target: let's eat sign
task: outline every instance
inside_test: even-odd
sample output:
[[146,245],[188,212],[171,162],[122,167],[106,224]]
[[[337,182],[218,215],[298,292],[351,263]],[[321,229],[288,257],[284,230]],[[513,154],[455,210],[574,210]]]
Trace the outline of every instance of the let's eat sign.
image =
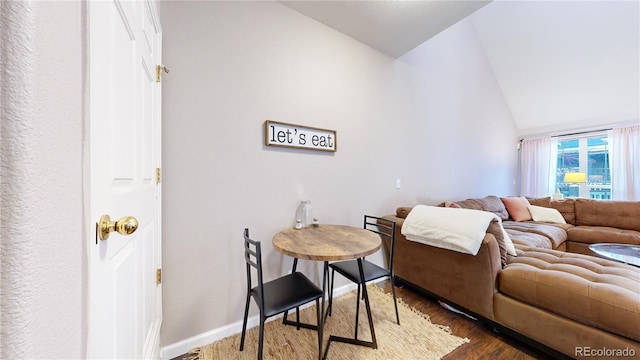
[[303,149],[336,152],[337,148],[337,134],[335,130],[330,130],[293,124],[278,122],[267,120],[265,123],[265,145],[270,146],[277,146]]

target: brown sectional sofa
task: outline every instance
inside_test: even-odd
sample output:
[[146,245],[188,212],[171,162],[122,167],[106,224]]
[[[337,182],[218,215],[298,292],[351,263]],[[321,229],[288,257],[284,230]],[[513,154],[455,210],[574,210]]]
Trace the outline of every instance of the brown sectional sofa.
[[384,216],[397,222],[394,268],[395,276],[400,282],[416,288],[461,310],[494,328],[519,338],[558,358],[614,358],[619,355],[640,360],[640,268],[590,255],[589,244],[599,242],[610,242],[640,244],[640,202],[603,201],[584,199],[552,201],[548,198],[528,200],[533,205],[555,208],[562,214],[567,224],[510,221],[506,210],[498,197],[491,196],[481,199],[469,199],[455,203],[464,207],[493,212],[503,219],[503,226],[517,249],[517,256],[505,255],[503,240],[499,234],[489,229],[476,256],[435,247],[407,240],[401,233],[403,222],[412,208],[398,208],[395,215]]

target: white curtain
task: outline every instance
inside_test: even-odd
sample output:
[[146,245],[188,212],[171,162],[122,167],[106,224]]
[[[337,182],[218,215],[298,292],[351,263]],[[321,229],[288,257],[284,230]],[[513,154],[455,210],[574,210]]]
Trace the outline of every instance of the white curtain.
[[556,184],[557,158],[557,138],[546,137],[523,140],[521,144],[521,172],[520,176],[521,190],[521,195],[531,197],[544,197],[549,196],[554,193]]
[[640,200],[640,125],[627,127],[615,128],[609,131],[609,140],[610,148],[609,153],[611,174],[612,200]]

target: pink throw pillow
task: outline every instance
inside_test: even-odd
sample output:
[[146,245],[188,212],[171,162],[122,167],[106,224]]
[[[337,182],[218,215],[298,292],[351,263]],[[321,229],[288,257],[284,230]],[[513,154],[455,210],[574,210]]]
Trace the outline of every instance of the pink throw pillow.
[[515,221],[523,221],[532,220],[532,218],[528,208],[531,205],[525,197],[500,197],[505,206],[511,218]]

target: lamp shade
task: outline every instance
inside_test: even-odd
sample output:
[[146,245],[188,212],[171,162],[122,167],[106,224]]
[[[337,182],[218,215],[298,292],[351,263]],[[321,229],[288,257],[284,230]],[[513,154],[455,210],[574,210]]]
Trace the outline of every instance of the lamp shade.
[[565,173],[564,179],[564,183],[586,183],[586,175],[585,173],[577,172],[567,172],[569,173]]

